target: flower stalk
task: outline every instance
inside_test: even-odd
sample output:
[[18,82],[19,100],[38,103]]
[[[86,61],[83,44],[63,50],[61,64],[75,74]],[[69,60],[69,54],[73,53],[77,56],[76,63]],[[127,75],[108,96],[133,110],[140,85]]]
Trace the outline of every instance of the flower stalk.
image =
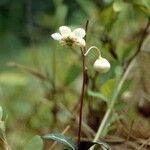
[[100,50],[95,46],[91,46],[86,52],[84,55],[85,56],[87,56],[89,52],[93,49],[96,49],[98,51],[99,55],[101,55]]
[[83,104],[85,93],[86,79],[86,70],[85,61],[85,57],[83,49],[81,47],[82,59],[82,67],[83,77],[82,88],[80,98],[80,108],[79,117],[79,121],[78,136],[78,150],[79,150],[80,142],[81,135],[82,121],[83,106]]
[[[82,57],[82,77],[83,75],[82,89],[80,97],[80,108],[79,117],[79,121],[78,136],[78,140],[77,142],[78,146],[77,144],[78,148],[77,146],[78,150],[79,150],[80,144],[81,135],[82,121],[83,104],[84,99],[85,95],[85,89],[86,91],[85,87],[87,83],[87,70],[85,64],[85,60],[86,54],[85,56],[86,51],[86,47],[84,45],[83,49],[82,47],[80,48]],[[85,28],[85,37],[84,38],[86,44],[86,42],[87,34],[86,35],[88,28],[89,21],[87,20]]]

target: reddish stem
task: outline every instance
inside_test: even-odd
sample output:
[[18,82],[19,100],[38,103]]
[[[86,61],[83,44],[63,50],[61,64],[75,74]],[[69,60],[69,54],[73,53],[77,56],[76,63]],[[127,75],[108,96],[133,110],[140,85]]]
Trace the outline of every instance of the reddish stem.
[[81,48],[82,58],[82,64],[83,78],[82,89],[80,97],[80,106],[79,121],[78,136],[78,150],[79,150],[80,142],[81,134],[82,120],[83,105],[84,95],[85,97],[85,92],[86,78],[86,73],[85,62],[85,58],[83,50]]
[[[85,66],[85,55],[84,55],[86,51],[86,47],[85,47],[82,49],[81,47],[80,51],[81,49],[82,59],[82,69],[83,77],[82,88],[80,98],[80,108],[79,117],[79,121],[78,136],[78,150],[79,150],[80,144],[81,134],[82,120],[83,107],[83,103],[85,95],[85,87],[87,83],[87,70]],[[87,20],[85,28],[86,33],[87,33],[88,26],[89,22],[89,20]],[[86,40],[87,34],[86,34],[84,40],[85,38],[85,42]]]

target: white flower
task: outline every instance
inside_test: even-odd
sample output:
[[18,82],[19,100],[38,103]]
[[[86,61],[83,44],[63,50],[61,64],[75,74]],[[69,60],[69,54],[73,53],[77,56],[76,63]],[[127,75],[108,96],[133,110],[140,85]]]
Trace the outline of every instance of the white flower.
[[72,30],[68,27],[66,26],[63,26],[59,27],[59,29],[60,33],[54,33],[50,36],[55,40],[57,40],[64,45],[67,45],[73,47],[76,45],[80,47],[84,47],[86,44],[85,40],[83,39],[86,34],[84,29],[80,28],[76,28],[75,30],[71,31]]
[[103,58],[101,56],[95,61],[93,66],[95,70],[101,73],[106,73],[110,68],[110,64],[107,59]]

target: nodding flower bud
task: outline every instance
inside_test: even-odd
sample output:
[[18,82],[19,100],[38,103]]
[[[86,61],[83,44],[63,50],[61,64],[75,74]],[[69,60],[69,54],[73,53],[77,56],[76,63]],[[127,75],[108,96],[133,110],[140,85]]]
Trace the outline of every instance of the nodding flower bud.
[[95,61],[93,66],[95,70],[101,73],[106,73],[110,68],[110,64],[107,59],[103,58],[101,56]]

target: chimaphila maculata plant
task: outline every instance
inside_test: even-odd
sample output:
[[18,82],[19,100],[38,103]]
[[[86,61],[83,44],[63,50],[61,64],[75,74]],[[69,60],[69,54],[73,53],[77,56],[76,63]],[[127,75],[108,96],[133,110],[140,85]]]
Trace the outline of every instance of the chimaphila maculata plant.
[[[62,45],[66,45],[71,47],[80,46],[78,47],[82,48],[86,46],[86,42],[85,42],[84,38],[86,34],[85,30],[81,28],[76,28],[75,30],[71,31],[72,30],[68,27],[66,26],[63,26],[59,27],[59,29],[60,33],[54,33],[50,36],[55,40],[58,40]],[[99,54],[99,58],[97,59],[93,65],[93,69],[94,67],[95,71],[97,71],[101,73],[106,73],[110,68],[110,64],[107,59],[102,57],[100,53],[100,51],[96,46],[92,46],[85,52],[84,56],[88,56],[87,55],[90,51],[91,50],[94,48],[98,50]]]
[[85,61],[87,55],[91,53],[88,53],[94,49],[95,49],[98,51],[98,55],[96,60],[93,65],[93,69],[98,72],[101,73],[105,73],[109,70],[111,66],[108,60],[107,59],[102,57],[99,49],[95,46],[91,46],[90,48],[86,49],[86,39],[85,41],[86,31],[82,28],[77,28],[72,31],[69,27],[65,26],[63,26],[59,27],[59,33],[53,33],[51,36],[53,39],[59,41],[61,45],[66,45],[72,48],[77,47],[79,47],[81,51],[82,59],[83,74],[83,78],[82,89],[80,97],[80,107],[79,120],[78,137],[78,146],[77,148],[79,149],[81,133],[82,119],[82,112],[84,96],[86,83],[86,77],[88,69],[88,65],[87,67]]

